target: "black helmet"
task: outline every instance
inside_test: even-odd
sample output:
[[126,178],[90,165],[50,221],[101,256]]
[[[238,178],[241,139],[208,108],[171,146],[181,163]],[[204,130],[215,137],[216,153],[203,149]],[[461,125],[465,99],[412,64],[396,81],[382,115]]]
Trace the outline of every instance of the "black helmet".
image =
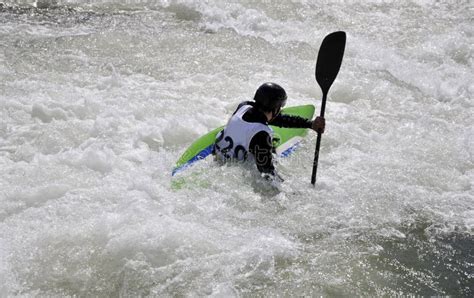
[[261,85],[257,90],[255,94],[254,99],[260,109],[267,112],[274,111],[279,108],[283,107],[286,103],[287,97],[285,90],[279,85],[275,83],[268,82]]

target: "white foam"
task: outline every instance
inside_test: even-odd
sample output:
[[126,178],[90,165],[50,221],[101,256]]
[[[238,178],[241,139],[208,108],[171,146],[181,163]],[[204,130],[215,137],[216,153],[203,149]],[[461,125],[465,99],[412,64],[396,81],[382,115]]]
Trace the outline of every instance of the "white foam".
[[[244,296],[250,294],[269,296],[325,296],[466,295],[452,291],[439,276],[450,273],[447,263],[460,273],[456,280],[465,286],[465,256],[449,262],[463,253],[457,247],[472,237],[474,164],[472,28],[466,3],[371,1],[284,2],[252,1],[221,2],[215,1],[70,1],[42,10],[9,10],[1,12],[0,97],[0,291],[6,296]],[[316,189],[309,184],[316,136],[311,130],[298,151],[276,167],[285,179],[278,194],[245,168],[205,161],[182,173],[186,183],[171,179],[171,171],[177,159],[194,139],[225,122],[240,101],[251,99],[257,86],[265,81],[279,81],[289,93],[288,105],[315,104],[319,109],[321,92],[314,78],[314,65],[319,44],[326,33],[342,29],[348,32],[347,46],[342,68],[329,93],[326,112],[327,126],[322,142]],[[424,255],[413,264],[402,263],[416,252]]]

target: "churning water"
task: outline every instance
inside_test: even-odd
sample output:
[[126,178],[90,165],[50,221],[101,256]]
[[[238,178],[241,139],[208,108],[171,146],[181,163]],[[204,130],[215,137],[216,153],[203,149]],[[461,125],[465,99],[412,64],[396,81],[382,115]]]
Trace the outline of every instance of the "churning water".
[[[25,0],[0,3],[0,295],[224,296],[277,295],[371,296],[408,294],[474,296],[474,130],[473,1],[305,1],[250,0],[230,1],[92,1],[88,0],[48,1]],[[184,173],[177,188],[170,174],[176,160],[195,138],[224,123],[239,102],[250,99],[259,84],[275,80],[288,90],[288,106],[312,103],[319,109],[321,92],[313,76],[318,47],[326,33],[344,29],[348,38],[343,65],[330,93],[326,110],[327,130],[323,137],[316,189],[309,182],[316,135],[311,132],[297,152],[277,166],[285,180],[279,193],[267,188],[245,169],[232,166],[219,167],[209,160]]]

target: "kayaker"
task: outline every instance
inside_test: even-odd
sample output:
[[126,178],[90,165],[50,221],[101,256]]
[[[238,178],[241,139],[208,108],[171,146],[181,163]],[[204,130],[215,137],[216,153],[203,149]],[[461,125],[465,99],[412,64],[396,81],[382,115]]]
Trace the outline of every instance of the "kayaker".
[[254,101],[247,101],[240,103],[228,122],[223,131],[217,135],[214,149],[214,153],[218,159],[223,161],[232,160],[254,160],[257,168],[264,178],[274,181],[284,181],[276,172],[273,162],[273,132],[269,125],[288,128],[310,128],[323,134],[325,127],[325,118],[317,117],[312,121],[296,116],[284,115],[280,114],[281,109],[285,106],[287,99],[286,91],[279,85],[275,83],[268,82],[261,85],[257,90],[254,97]]

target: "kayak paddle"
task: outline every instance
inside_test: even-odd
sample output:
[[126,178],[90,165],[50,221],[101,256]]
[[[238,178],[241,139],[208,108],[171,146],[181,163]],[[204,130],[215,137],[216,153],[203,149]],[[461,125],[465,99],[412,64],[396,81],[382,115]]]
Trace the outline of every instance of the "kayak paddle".
[[[343,58],[346,40],[346,34],[342,31],[338,31],[330,34],[325,37],[320,47],[316,64],[315,75],[317,81],[322,91],[323,96],[320,114],[320,117],[324,117],[327,94],[339,71]],[[312,172],[311,183],[315,186],[321,139],[322,135],[318,132]]]

